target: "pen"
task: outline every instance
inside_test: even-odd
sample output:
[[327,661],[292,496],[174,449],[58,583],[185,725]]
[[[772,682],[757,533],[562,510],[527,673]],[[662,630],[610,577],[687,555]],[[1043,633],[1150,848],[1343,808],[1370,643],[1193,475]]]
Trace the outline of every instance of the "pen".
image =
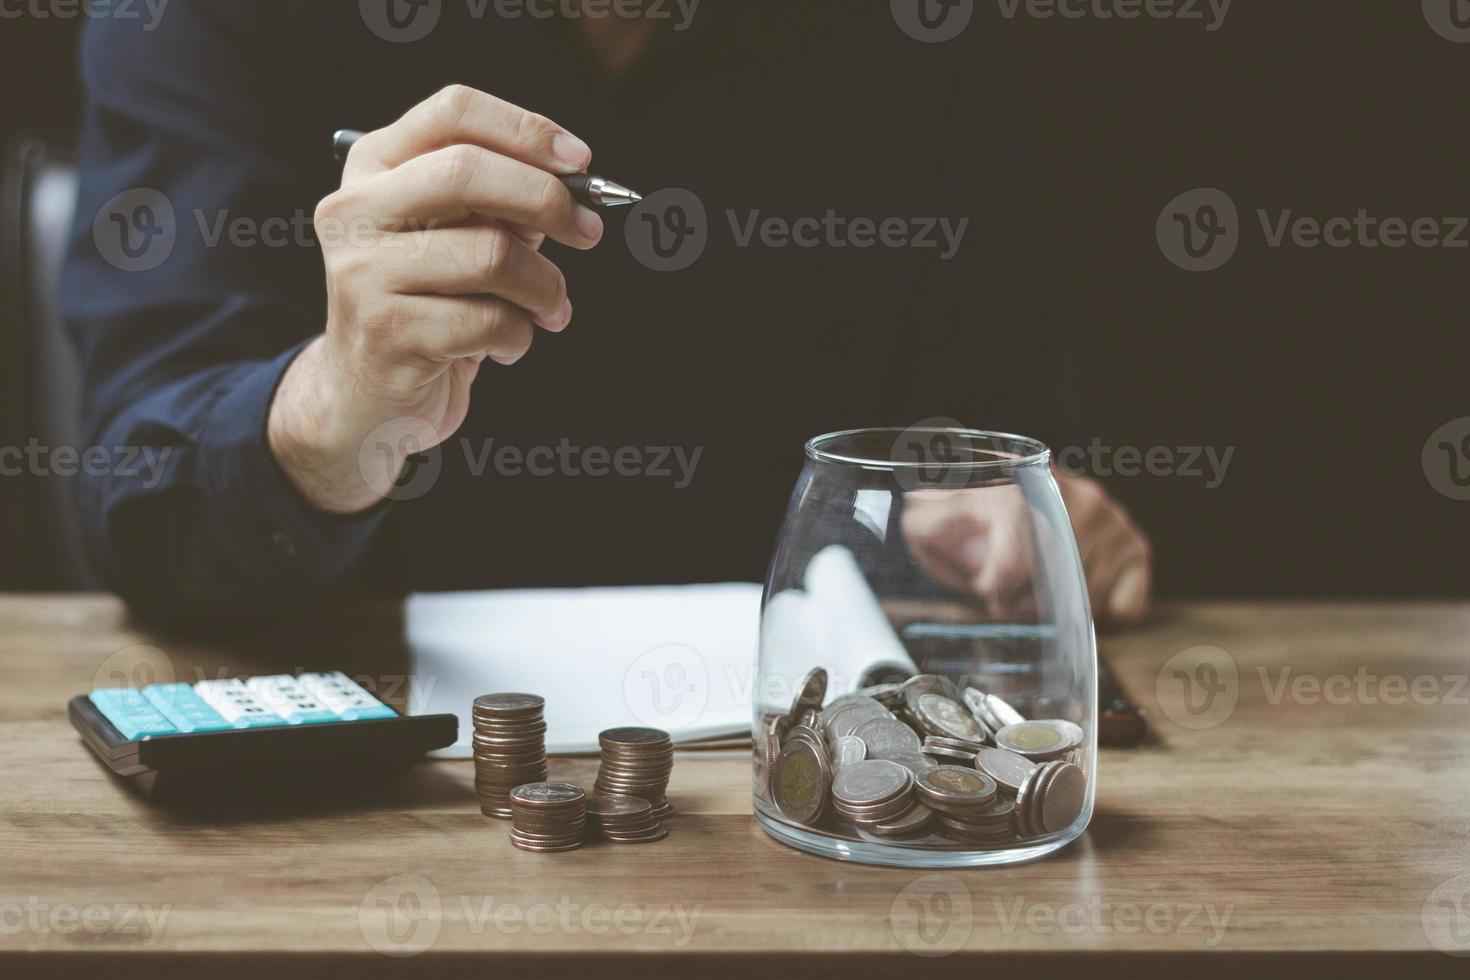
[[[605,207],[615,207],[633,204],[642,200],[642,195],[608,179],[584,173],[567,175],[558,175],[558,179],[568,188],[577,202],[590,208]],[[364,135],[361,131],[343,129],[335,132],[332,137],[333,152],[339,161],[344,160],[353,144]]]

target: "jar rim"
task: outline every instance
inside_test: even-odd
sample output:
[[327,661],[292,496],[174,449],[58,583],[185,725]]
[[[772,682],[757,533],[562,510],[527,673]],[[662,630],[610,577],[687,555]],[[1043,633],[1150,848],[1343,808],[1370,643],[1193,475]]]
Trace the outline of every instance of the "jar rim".
[[895,447],[898,437],[905,435],[945,434],[964,437],[982,454],[969,459],[947,460],[943,463],[947,470],[965,472],[1009,471],[1049,463],[1051,450],[1039,440],[1017,434],[986,430],[939,426],[918,426],[909,428],[891,427],[857,428],[826,433],[808,440],[804,447],[807,457],[814,461],[894,472],[933,467],[935,461],[927,459],[900,459],[893,452],[886,458],[869,454],[841,451],[832,444],[884,437]]

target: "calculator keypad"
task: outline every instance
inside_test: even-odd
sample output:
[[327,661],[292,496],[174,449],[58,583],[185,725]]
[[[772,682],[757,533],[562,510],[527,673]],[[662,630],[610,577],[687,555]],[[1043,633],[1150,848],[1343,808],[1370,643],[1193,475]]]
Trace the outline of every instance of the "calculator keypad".
[[390,718],[398,713],[340,672],[252,677],[247,682],[238,678],[201,681],[192,686],[182,683],[150,685],[141,691],[129,688],[103,688],[92,691],[89,699],[127,741],[156,736]]

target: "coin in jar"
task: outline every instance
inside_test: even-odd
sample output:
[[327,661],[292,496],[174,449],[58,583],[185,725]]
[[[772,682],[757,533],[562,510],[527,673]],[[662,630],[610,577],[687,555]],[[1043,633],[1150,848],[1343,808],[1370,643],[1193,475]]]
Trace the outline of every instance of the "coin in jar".
[[916,710],[917,716],[929,734],[955,739],[974,740],[979,736],[979,729],[974,720],[958,703],[944,696],[935,694],[922,694],[917,700]]
[[832,778],[829,762],[814,745],[802,738],[786,743],[771,772],[771,788],[772,802],[780,813],[795,822],[810,825],[815,824],[826,810]]
[[868,750],[867,754],[873,758],[889,758],[894,755],[919,751],[922,744],[920,737],[904,723],[891,717],[880,717],[864,722],[851,733],[864,742]]
[[995,782],[987,776],[972,769],[959,766],[935,766],[920,773],[916,778],[916,793],[931,806],[941,810],[982,808],[990,804],[995,800],[998,791]]
[[989,747],[983,747],[976,753],[975,764],[976,769],[990,776],[1002,790],[1014,796],[1023,782],[1037,767],[1038,763],[1004,749]]
[[867,747],[865,742],[856,735],[848,735],[834,740],[832,747],[831,757],[834,768],[839,769],[850,763],[864,761],[867,757]]
[[821,667],[814,667],[796,688],[796,695],[788,715],[793,722],[799,720],[804,711],[814,709],[820,709],[825,698],[828,682],[827,671]]
[[1074,723],[1063,720],[1035,720],[1005,726],[995,733],[995,742],[998,747],[1036,761],[1048,761],[1061,757],[1081,742],[1084,736],[1082,729]]
[[849,765],[839,771],[833,781],[832,790],[834,798],[849,807],[871,807],[883,805],[907,792],[913,782],[913,777],[907,769],[894,762],[871,759]]

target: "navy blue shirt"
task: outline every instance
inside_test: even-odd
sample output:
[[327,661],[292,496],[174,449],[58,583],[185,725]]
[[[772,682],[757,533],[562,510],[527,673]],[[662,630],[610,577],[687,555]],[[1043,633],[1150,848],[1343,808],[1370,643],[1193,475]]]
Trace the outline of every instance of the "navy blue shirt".
[[[703,0],[687,22],[674,2],[655,42],[632,69],[614,80],[601,75],[566,18],[529,15],[564,5],[383,1],[397,19],[378,18],[355,0],[173,0],[152,31],[135,21],[100,19],[89,25],[82,54],[87,100],[79,213],[65,282],[64,311],[84,362],[88,438],[97,445],[146,447],[166,460],[161,480],[148,471],[86,478],[79,507],[100,573],[137,608],[162,617],[199,618],[270,614],[346,586],[441,589],[762,579],[807,438],[826,431],[947,416],[975,426],[1051,436],[1047,382],[1058,348],[1050,295],[989,4],[976,4],[973,23],[944,44],[917,40],[883,2]],[[682,187],[684,210],[608,216],[605,242],[587,254],[548,244],[543,251],[564,269],[576,314],[565,335],[539,334],[530,355],[511,368],[485,364],[461,432],[406,473],[400,498],[354,518],[323,516],[297,497],[265,443],[265,419],[283,369],[326,320],[322,265],[310,215],[339,180],[327,143],[335,128],[378,128],[450,82],[466,83],[552,117],[594,147],[594,170],[646,192]]]

